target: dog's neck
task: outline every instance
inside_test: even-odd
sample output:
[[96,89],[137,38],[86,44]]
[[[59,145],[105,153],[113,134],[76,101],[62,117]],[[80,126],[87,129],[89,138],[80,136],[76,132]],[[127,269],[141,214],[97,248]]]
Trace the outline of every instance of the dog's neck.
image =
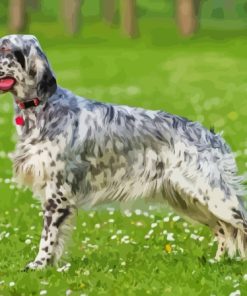
[[22,114],[27,114],[36,113],[43,109],[47,102],[47,99],[45,100],[36,96],[24,99],[20,99],[16,96],[14,94],[15,111],[17,114],[24,113]]
[[[46,93],[43,97],[38,96],[37,92],[38,91],[34,90],[29,94],[28,95],[26,94],[24,98],[23,96],[23,92],[21,97],[17,97],[19,96],[15,93],[13,93],[14,100],[15,104],[15,110],[17,114],[21,113],[21,111],[26,114],[34,113],[38,113],[44,108],[47,103],[47,101],[58,91],[58,87],[54,92],[55,93],[51,93],[49,97],[48,97]],[[29,110],[28,111],[28,112],[25,111]]]
[[[52,107],[56,104],[56,100],[60,100],[63,96],[65,90],[58,87],[55,93],[48,98],[41,98],[40,103],[36,106],[29,106],[30,104],[35,105],[35,102],[28,104],[28,108],[22,108],[15,102],[19,102],[18,98],[14,95],[14,107],[15,113],[14,122],[16,126],[18,136],[23,139],[24,138],[30,138],[34,135],[37,135],[44,126],[43,125],[47,124],[47,119],[44,115],[48,112],[52,111],[54,107]],[[29,102],[35,98],[31,99],[23,99],[22,102]],[[53,118],[49,116],[50,120]]]
[[36,98],[21,100],[21,102],[15,95],[14,98],[14,103],[15,115],[14,122],[16,126],[17,132],[20,137],[26,136],[31,133],[36,129],[37,129],[37,121],[39,116],[46,106],[47,102],[47,100],[40,100],[40,99],[36,97]]

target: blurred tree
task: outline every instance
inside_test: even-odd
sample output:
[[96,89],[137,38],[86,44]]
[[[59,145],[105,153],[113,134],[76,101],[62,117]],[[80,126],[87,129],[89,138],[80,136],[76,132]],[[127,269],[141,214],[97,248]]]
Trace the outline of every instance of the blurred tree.
[[41,0],[27,0],[27,2],[28,6],[29,6],[34,10],[39,10],[41,7]]
[[122,11],[121,15],[122,21],[122,29],[125,35],[132,38],[137,37],[139,33],[138,28],[137,20],[136,5],[136,0],[122,0]]
[[234,10],[234,8],[235,0],[226,0],[225,3],[225,9],[228,10]]
[[61,1],[62,5],[62,17],[64,21],[66,30],[70,35],[74,35],[79,32],[81,24],[81,6],[83,2],[83,0],[63,0]]
[[223,19],[224,19],[224,2],[227,2],[224,0],[215,0],[213,3],[213,7],[211,15],[212,18]]
[[224,7],[224,14],[225,18],[232,18],[236,17],[235,0],[225,0]]
[[15,33],[19,33],[25,31],[27,27],[28,22],[27,15],[27,4],[26,0],[9,0],[9,28],[11,32]]
[[199,25],[199,20],[200,4],[200,0],[177,0],[176,3],[176,18],[177,24],[181,34],[184,36],[190,36],[194,34],[198,29]]
[[101,11],[103,19],[107,24],[111,25],[113,24],[116,11],[116,5],[115,0],[101,0]]

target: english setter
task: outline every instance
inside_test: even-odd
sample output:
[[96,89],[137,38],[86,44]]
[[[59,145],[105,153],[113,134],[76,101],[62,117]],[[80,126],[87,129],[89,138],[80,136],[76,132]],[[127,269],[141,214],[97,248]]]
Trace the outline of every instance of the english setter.
[[63,252],[65,230],[69,228],[77,208],[87,205],[93,206],[105,201],[123,201],[137,198],[166,201],[180,214],[210,227],[218,238],[218,249],[216,255],[217,260],[227,251],[230,257],[238,253],[242,258],[246,257],[247,231],[246,212],[240,199],[244,193],[231,150],[220,135],[208,130],[198,123],[161,111],[154,111],[102,103],[81,98],[69,91],[57,86],[56,79],[45,55],[37,39],[30,35],[11,35],[0,38],[0,93],[9,91],[13,94],[15,105],[15,120],[18,136],[18,140],[13,158],[14,175],[19,184],[29,187],[42,203],[44,223],[38,253],[34,261],[27,265],[27,269],[40,269],[58,260]]

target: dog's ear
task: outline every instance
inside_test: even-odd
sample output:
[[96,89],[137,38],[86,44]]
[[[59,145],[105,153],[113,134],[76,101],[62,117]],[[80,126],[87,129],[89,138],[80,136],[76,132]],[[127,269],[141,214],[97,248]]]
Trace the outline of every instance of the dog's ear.
[[49,66],[45,66],[41,77],[39,81],[37,83],[37,93],[38,97],[44,98],[48,98],[49,97],[56,91],[57,87],[56,79],[52,71]]
[[33,56],[32,62],[29,69],[29,74],[35,81],[35,82],[37,89],[37,96],[42,99],[44,99],[48,98],[53,94],[54,94],[57,88],[57,84],[55,76],[44,53],[43,53],[39,47],[36,47],[36,52]]

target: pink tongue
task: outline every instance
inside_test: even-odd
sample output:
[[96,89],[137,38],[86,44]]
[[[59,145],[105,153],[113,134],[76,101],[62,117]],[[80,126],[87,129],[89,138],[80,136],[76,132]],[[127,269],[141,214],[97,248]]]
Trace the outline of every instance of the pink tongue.
[[2,78],[4,79],[0,79],[0,90],[5,91],[10,90],[15,83],[15,80],[11,78]]

